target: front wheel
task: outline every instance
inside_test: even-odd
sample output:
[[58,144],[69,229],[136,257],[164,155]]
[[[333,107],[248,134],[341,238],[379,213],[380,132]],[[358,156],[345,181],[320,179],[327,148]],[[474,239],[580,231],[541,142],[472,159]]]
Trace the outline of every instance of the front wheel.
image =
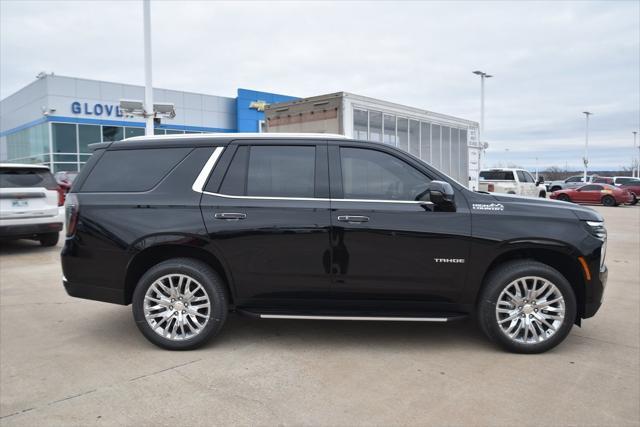
[[567,202],[571,202],[571,201],[570,197],[566,194],[559,194],[557,197],[558,200]]
[[544,191],[542,191],[540,192],[538,197],[541,198],[546,198],[546,192]]
[[604,196],[601,201],[604,206],[612,207],[617,205],[615,198],[611,196],[607,195],[608,196]]
[[576,315],[577,305],[575,295],[569,283],[563,275],[552,267],[533,260],[521,260],[507,263],[493,271],[486,279],[477,307],[477,317],[482,330],[490,339],[509,351],[519,353],[541,353],[554,347],[564,340],[572,328]]
[[225,287],[221,278],[208,265],[196,260],[187,258],[176,258],[159,263],[146,272],[139,281],[133,294],[132,307],[134,318],[139,329],[148,340],[160,347],[171,350],[189,350],[201,346],[220,331],[226,319],[228,308]]

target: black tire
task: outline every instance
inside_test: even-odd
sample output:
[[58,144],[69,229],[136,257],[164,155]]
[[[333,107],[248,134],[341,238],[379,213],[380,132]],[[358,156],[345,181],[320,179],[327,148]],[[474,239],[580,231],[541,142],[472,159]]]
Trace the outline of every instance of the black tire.
[[633,194],[633,199],[631,203],[629,204],[634,205],[636,205],[637,204],[639,199],[638,199],[637,195]]
[[557,196],[557,200],[568,202],[571,202],[571,198],[566,194],[562,193],[564,194],[560,194]]
[[605,195],[607,196],[602,197],[601,201],[604,206],[613,207],[613,206],[617,206],[617,202],[616,202],[615,198],[609,195]]
[[[511,352],[529,354],[544,352],[554,347],[564,340],[569,333],[575,321],[577,306],[575,294],[568,281],[560,272],[545,264],[532,260],[519,260],[509,262],[495,269],[487,276],[478,301],[477,312],[477,319],[482,330],[489,339]],[[565,314],[561,324],[553,334],[542,341],[533,343],[519,342],[509,337],[499,326],[496,309],[498,299],[502,292],[506,288],[515,280],[528,276],[536,276],[551,282],[559,291],[564,299]]]
[[[154,266],[145,273],[139,281],[133,293],[132,304],[133,315],[137,326],[146,338],[154,344],[162,348],[170,350],[191,350],[201,346],[218,334],[225,322],[228,311],[227,292],[223,281],[217,273],[208,265],[198,260],[187,258],[175,258],[160,263]],[[207,322],[199,333],[181,340],[173,340],[155,332],[145,317],[144,306],[145,295],[150,286],[158,279],[169,274],[179,274],[188,276],[201,285],[209,300],[210,306]],[[169,324],[174,321],[170,319]]]
[[60,233],[56,232],[54,233],[50,233],[42,234],[38,235],[38,239],[40,243],[43,247],[51,247],[57,245],[57,244],[59,240],[59,234]]
[[546,198],[546,191],[541,191],[539,194],[539,198]]

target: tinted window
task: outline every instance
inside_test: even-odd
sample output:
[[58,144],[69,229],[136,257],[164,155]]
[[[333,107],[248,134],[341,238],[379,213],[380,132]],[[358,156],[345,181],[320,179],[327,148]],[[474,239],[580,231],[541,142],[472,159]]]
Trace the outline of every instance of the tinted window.
[[628,177],[630,178],[626,178],[622,177],[624,178],[617,178],[616,180],[616,184],[625,184],[629,183],[630,184],[636,184],[640,183],[640,180],[634,178]]
[[349,199],[403,200],[415,200],[417,196],[425,190],[429,179],[419,171],[403,161],[391,155],[374,150],[353,148],[341,148],[342,175],[344,198]]
[[525,175],[523,171],[516,171],[518,178],[519,181],[522,182],[527,182],[526,179]]
[[568,178],[565,182],[582,182],[582,177],[578,176],[576,176]]
[[106,151],[87,178],[82,187],[82,192],[136,192],[149,190],[159,183],[162,178],[190,152],[192,148],[168,148],[160,149],[120,150]]
[[587,185],[580,188],[581,191],[599,191],[603,189],[603,187],[599,185]]
[[514,176],[512,171],[480,171],[480,179],[483,180],[497,181],[498,180],[507,180],[511,181],[515,180]]
[[247,165],[249,150],[249,146],[240,146],[237,150],[231,163],[228,168],[221,185],[219,193],[231,195],[246,195],[247,169]]
[[525,171],[524,174],[526,182],[533,183],[535,183],[536,182],[532,175],[528,172]]
[[37,187],[44,187],[48,189],[57,189],[57,184],[50,171],[46,169],[38,168],[2,168],[0,171],[0,188],[14,188]]
[[246,190],[246,196],[295,197],[301,197],[310,198],[314,197],[315,155],[315,147],[311,146],[252,146],[249,153],[249,157]]

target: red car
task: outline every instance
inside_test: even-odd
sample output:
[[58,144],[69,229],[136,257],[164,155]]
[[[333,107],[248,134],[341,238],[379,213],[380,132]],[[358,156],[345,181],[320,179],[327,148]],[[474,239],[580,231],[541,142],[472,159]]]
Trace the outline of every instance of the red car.
[[632,194],[633,200],[632,204],[634,205],[637,204],[640,197],[640,179],[627,179],[618,184],[619,189],[620,188],[628,191]]
[[632,204],[633,200],[633,196],[630,192],[623,188],[616,187],[608,184],[589,184],[578,188],[561,190],[556,191],[551,194],[550,198],[569,202],[602,204],[605,206],[616,206],[620,204]]

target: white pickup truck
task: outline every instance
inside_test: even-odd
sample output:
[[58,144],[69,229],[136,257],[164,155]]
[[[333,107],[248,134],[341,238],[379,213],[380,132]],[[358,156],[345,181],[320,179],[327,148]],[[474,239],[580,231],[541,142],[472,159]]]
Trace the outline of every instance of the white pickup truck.
[[529,172],[521,169],[505,168],[497,168],[495,169],[484,169],[480,171],[479,178],[479,190],[490,192],[512,194],[531,197],[540,197],[545,198],[547,193],[544,185],[540,185],[545,181],[540,177],[537,182]]

